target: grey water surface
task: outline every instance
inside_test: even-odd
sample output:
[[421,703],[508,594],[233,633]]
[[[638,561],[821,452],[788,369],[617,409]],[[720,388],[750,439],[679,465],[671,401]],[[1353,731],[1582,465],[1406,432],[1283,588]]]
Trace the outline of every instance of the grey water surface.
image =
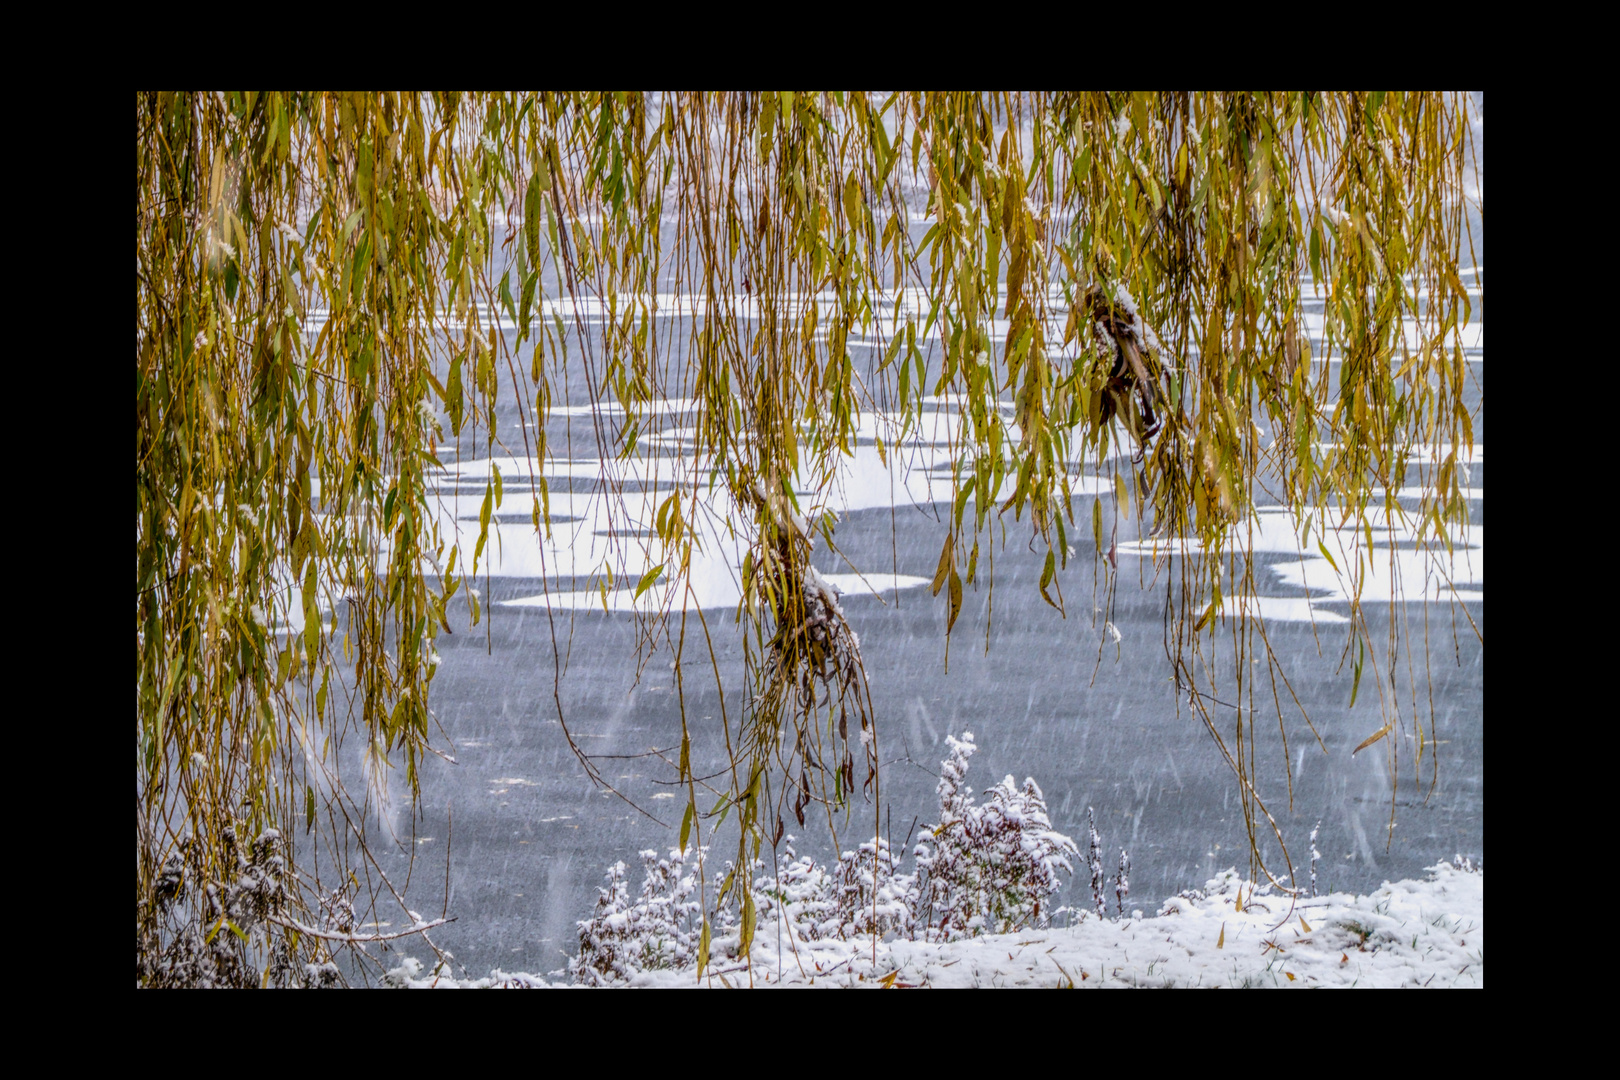
[[[945,602],[922,588],[845,595],[842,607],[861,638],[878,729],[882,807],[857,801],[840,835],[844,847],[879,828],[897,845],[934,819],[936,775],[946,735],[973,731],[979,747],[968,782],[980,791],[1009,774],[1041,784],[1056,828],[1084,842],[1086,808],[1094,808],[1105,845],[1131,851],[1134,905],[1152,912],[1162,899],[1234,865],[1247,870],[1247,834],[1238,782],[1203,722],[1176,688],[1165,649],[1164,599],[1176,565],[1122,556],[1112,610],[1099,613],[1105,572],[1085,527],[1070,531],[1077,552],[1060,578],[1065,615],[1046,605],[1036,587],[1045,556],[1029,550],[1027,524],[1014,529],[968,590],[946,657]],[[483,622],[442,637],[432,704],[456,762],[425,760],[419,819],[395,821],[399,871],[414,857],[407,898],[424,915],[446,910],[458,920],[434,936],[470,972],[558,969],[576,946],[575,923],[589,914],[606,866],[623,859],[638,885],[637,851],[673,847],[686,796],[673,785],[681,729],[670,639],[639,640],[644,625],[625,612],[504,606],[502,601],[540,593],[547,583],[527,578],[482,578]],[[1353,708],[1345,624],[1268,620],[1266,631],[1279,666],[1282,724],[1271,705],[1272,684],[1260,660],[1248,739],[1258,790],[1277,822],[1303,883],[1312,825],[1320,819],[1320,887],[1363,892],[1457,853],[1483,857],[1483,603],[1373,603],[1365,606],[1375,641],[1395,630],[1399,708],[1432,726],[1420,773],[1410,742],[1398,748],[1399,778],[1390,777],[1387,746],[1350,753],[1383,723],[1375,677],[1366,676]],[[697,774],[726,789],[724,715],[736,740],[743,696],[743,631],[730,610],[687,616],[680,681]],[[853,511],[835,529],[841,553],[862,569],[931,578],[945,531],[933,506]],[[559,715],[606,780],[636,806],[592,785],[568,744]],[[1217,638],[1211,663],[1230,696],[1231,645]],[[1214,703],[1211,720],[1235,751],[1234,710]],[[1275,838],[1261,825],[1261,849],[1275,873],[1285,872]],[[1261,595],[1303,596],[1258,568]],[[811,824],[799,847],[830,856],[830,841]],[[844,559],[819,549],[815,561],[823,572],[848,571]],[[1075,521],[1089,520],[1092,499],[1076,498]],[[718,840],[720,858],[735,850],[735,828]],[[1079,881],[1061,900],[1079,904],[1087,883]],[[1483,464],[1475,464],[1473,486],[1482,493]],[[1476,523],[1483,527],[1483,498],[1472,504]],[[1327,616],[1348,606],[1316,603]]]
[[[871,596],[848,595],[842,605],[862,637],[880,739],[883,826],[897,844],[937,808],[934,787],[945,735],[973,731],[979,746],[968,780],[979,791],[1008,774],[1041,783],[1057,829],[1084,840],[1086,808],[1094,806],[1104,843],[1131,851],[1134,904],[1145,909],[1233,864],[1246,870],[1246,833],[1237,783],[1207,730],[1174,688],[1162,643],[1162,591],[1122,583],[1113,612],[1118,647],[1090,619],[1090,589],[1074,585],[1066,620],[1045,605],[1034,587],[1042,561],[1010,545],[995,564],[995,614],[984,634],[988,587],[968,596],[944,667],[944,606],[921,589],[903,593],[887,607]],[[571,731],[617,789],[661,819],[657,822],[590,784],[564,738],[554,695],[554,628],[542,610],[489,608],[486,627],[440,642],[443,663],[434,685],[436,714],[455,746],[456,765],[427,760],[410,901],[426,913],[445,904],[443,860],[448,856],[448,909],[458,921],[434,935],[469,970],[554,970],[575,947],[575,922],[589,914],[606,866],[646,848],[672,848],[685,799],[671,783],[681,727],[666,647],[650,655],[638,683],[633,617],[585,611],[554,616],[569,658],[559,697]],[[1396,606],[1403,633],[1420,634],[1426,613],[1430,639],[1412,641],[1414,663],[1428,665],[1434,702],[1437,773],[1407,774],[1392,792],[1387,753],[1350,750],[1382,724],[1375,695],[1366,686],[1351,709],[1348,670],[1338,670],[1344,628],[1273,623],[1270,641],[1322,742],[1291,707],[1284,709],[1293,792],[1290,810],[1282,736],[1268,712],[1257,713],[1256,774],[1298,869],[1308,857],[1307,833],[1320,818],[1321,888],[1367,892],[1383,880],[1420,876],[1424,866],[1458,852],[1483,857],[1483,646],[1464,622],[1453,637],[1450,613],[1434,604]],[[927,573],[941,532],[930,522],[866,510],[838,529],[846,549],[899,546],[903,572]],[[682,679],[698,775],[720,773],[725,763],[715,668],[688,651]],[[740,634],[727,615],[708,614],[734,732],[742,683]],[[858,802],[845,836],[870,836],[872,808]],[[534,583],[493,579],[490,602]],[[722,836],[722,856],[735,844],[734,831]],[[1262,849],[1275,856],[1277,845],[1262,834]],[[1469,610],[1483,630],[1483,603]],[[1079,903],[1084,881],[1064,899]],[[655,749],[665,757],[627,757]],[[1410,745],[1397,758],[1410,768]]]

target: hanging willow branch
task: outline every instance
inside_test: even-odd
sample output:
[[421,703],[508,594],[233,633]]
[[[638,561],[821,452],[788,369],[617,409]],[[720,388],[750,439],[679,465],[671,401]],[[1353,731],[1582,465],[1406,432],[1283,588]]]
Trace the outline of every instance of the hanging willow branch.
[[[138,941],[155,956],[165,946],[154,890],[167,856],[189,835],[205,875],[231,880],[225,834],[272,827],[330,855],[323,876],[345,878],[371,787],[339,766],[338,747],[358,739],[378,766],[397,759],[413,793],[430,734],[430,688],[451,599],[483,559],[490,509],[510,494],[492,475],[476,550],[447,549],[427,496],[442,438],[495,444],[494,406],[509,393],[542,420],[520,449],[541,460],[556,380],[572,370],[597,404],[592,427],[604,459],[629,456],[669,399],[692,400],[693,478],[659,514],[669,580],[684,575],[707,475],[746,513],[745,606],[759,632],[750,667],[757,685],[731,801],[756,803],[773,759],[799,814],[821,776],[829,806],[849,799],[855,780],[846,716],[872,723],[855,637],[808,565],[818,515],[793,492],[828,485],[867,413],[892,413],[905,433],[938,396],[959,406],[951,511],[936,583],[953,626],[988,523],[1025,517],[1048,558],[1042,594],[1068,551],[1076,470],[1115,471],[1116,490],[1178,559],[1167,597],[1172,667],[1237,775],[1251,832],[1268,817],[1252,777],[1253,619],[1231,617],[1246,591],[1245,528],[1263,476],[1304,523],[1366,521],[1421,463],[1425,494],[1407,520],[1420,545],[1448,545],[1468,520],[1463,484],[1473,420],[1463,403],[1465,101],[1445,94],[783,94],[137,94],[137,563]],[[1326,344],[1342,360],[1334,383],[1302,324],[1307,299],[1324,302]],[[1356,594],[1349,636],[1356,667],[1378,658]],[[528,477],[537,530],[550,523],[542,469]],[[1223,676],[1203,650],[1228,632],[1237,663]],[[839,718],[837,748],[810,749],[822,714]],[[1217,692],[1236,698],[1236,727],[1206,709]],[[851,360],[852,340],[880,343],[876,368]],[[307,896],[288,901],[306,917],[321,884],[311,868]],[[757,845],[766,820],[754,806],[742,815]],[[308,960],[325,960],[323,938],[303,936]],[[1351,529],[1357,566],[1374,554]]]

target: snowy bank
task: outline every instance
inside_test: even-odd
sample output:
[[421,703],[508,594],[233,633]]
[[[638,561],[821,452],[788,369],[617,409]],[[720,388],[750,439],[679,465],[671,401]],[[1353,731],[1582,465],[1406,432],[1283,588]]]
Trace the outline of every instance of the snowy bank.
[[[739,957],[716,956],[701,981],[693,968],[639,972],[629,981],[632,986],[667,987],[1109,987],[1483,987],[1483,871],[1461,860],[1429,867],[1429,880],[1388,883],[1367,897],[1338,894],[1294,900],[1242,879],[1233,870],[1165,902],[1156,916],[1110,920],[1087,915],[1072,926],[938,943],[907,940],[801,940],[778,919],[761,919],[748,964]],[[538,988],[559,984],[534,975],[499,972],[477,980],[427,973],[421,964],[408,958],[388,975],[389,985],[413,988]]]

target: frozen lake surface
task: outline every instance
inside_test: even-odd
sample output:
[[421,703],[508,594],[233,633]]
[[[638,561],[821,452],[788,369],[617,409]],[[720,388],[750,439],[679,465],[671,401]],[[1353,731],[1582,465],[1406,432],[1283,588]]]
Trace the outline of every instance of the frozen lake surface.
[[[883,469],[872,446],[859,446],[845,490],[834,498],[840,556],[817,546],[815,565],[844,588],[843,609],[861,636],[879,728],[884,827],[897,845],[931,819],[944,736],[973,730],[981,750],[968,781],[979,791],[1010,773],[1042,784],[1056,829],[1078,836],[1091,806],[1106,844],[1130,848],[1138,896],[1163,898],[1245,862],[1245,829],[1235,779],[1202,724],[1175,689],[1163,647],[1164,559],[1156,585],[1151,546],[1122,541],[1111,636],[1104,624],[1089,528],[1070,530],[1076,551],[1061,579],[1067,618],[1047,607],[1035,587],[1045,558],[1027,549],[1027,525],[1016,527],[967,593],[945,666],[945,604],[927,591],[939,554],[948,489],[933,466],[947,458],[943,437]],[[672,784],[680,727],[670,641],[661,638],[637,670],[638,608],[663,600],[658,586],[632,604],[637,548],[606,544],[605,494],[590,479],[601,467],[582,456],[546,468],[555,524],[549,545],[534,538],[522,461],[502,461],[507,511],[490,542],[491,572],[479,580],[485,622],[442,638],[432,705],[458,764],[426,760],[419,821],[393,807],[394,843],[374,824],[415,909],[458,916],[434,938],[471,972],[556,970],[575,947],[574,923],[590,913],[605,867],[642,849],[673,847],[685,798]],[[1285,514],[1260,515],[1256,604],[1278,660],[1323,739],[1321,747],[1288,707],[1291,809],[1280,734],[1260,712],[1255,750],[1262,790],[1300,867],[1311,827],[1320,818],[1323,888],[1368,894],[1386,879],[1422,878],[1422,868],[1456,852],[1483,858],[1483,649],[1461,608],[1483,629],[1483,433],[1476,428],[1471,503],[1475,526],[1443,576],[1405,570],[1405,603],[1366,603],[1375,641],[1393,618],[1412,650],[1411,666],[1432,677],[1438,781],[1410,776],[1411,747],[1403,747],[1393,835],[1387,753],[1350,751],[1381,724],[1377,695],[1365,687],[1351,710],[1342,588],[1326,558],[1300,550]],[[737,549],[720,532],[733,510],[717,504],[704,559],[695,560],[682,681],[697,776],[721,773],[726,762],[720,698],[702,627],[707,627],[735,736],[743,683],[741,629],[735,624]],[[489,459],[471,459],[450,472],[440,493],[445,525],[475,530]],[[668,485],[655,471],[680,460],[677,424],[662,466],[648,466],[615,498],[630,520],[647,520]],[[609,781],[648,814],[591,785],[567,744],[558,719],[558,701],[572,733]],[[605,558],[618,562],[607,611],[584,575]],[[872,807],[860,803],[841,833],[843,847],[871,834]],[[1075,496],[1075,521],[1087,522],[1095,498],[1113,515],[1106,483]],[[816,850],[815,829],[798,829],[801,849]],[[943,402],[935,415],[942,431],[955,417]],[[1482,393],[1483,351],[1470,366]],[[883,595],[863,587],[851,564]],[[563,572],[542,578],[541,561]]]

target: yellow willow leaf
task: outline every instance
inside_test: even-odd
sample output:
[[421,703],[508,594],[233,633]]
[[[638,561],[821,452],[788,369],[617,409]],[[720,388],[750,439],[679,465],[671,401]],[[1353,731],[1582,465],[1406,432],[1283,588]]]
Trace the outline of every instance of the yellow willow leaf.
[[1039,590],[1044,600],[1055,609],[1059,607],[1047,592],[1047,588],[1053,579],[1056,571],[1055,552],[1049,548],[1045,561],[1039,585]]
[[947,636],[949,635],[959,613],[962,601],[962,584],[961,579],[954,567],[949,572],[949,593],[950,607],[947,625]]
[[1392,724],[1387,724],[1359,744],[1352,752],[1352,756],[1376,743],[1388,735],[1392,730]]
[[1202,631],[1205,626],[1207,625],[1217,612],[1218,608],[1218,604],[1212,601],[1206,608],[1194,625],[1193,630],[1195,634]]
[[940,557],[937,569],[931,585],[932,595],[937,596],[945,582],[954,562],[954,536],[947,535]]

